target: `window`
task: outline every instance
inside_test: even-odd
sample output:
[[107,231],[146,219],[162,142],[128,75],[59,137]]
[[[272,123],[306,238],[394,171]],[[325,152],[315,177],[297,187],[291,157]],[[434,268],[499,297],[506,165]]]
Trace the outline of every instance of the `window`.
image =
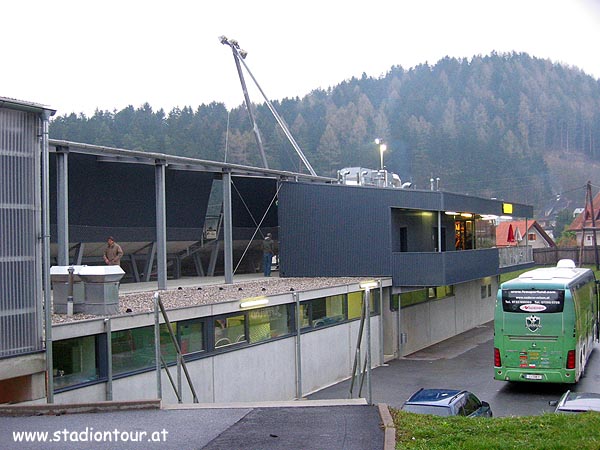
[[214,345],[215,349],[221,347],[243,342],[247,341],[245,329],[245,315],[239,315],[219,318],[214,320]]
[[100,368],[99,368],[96,336],[85,336],[71,339],[56,341],[52,343],[53,374],[54,386],[56,390],[93,381],[100,380]]
[[[137,328],[113,332],[112,335],[112,356],[113,374],[116,375],[140,370],[155,366],[155,338],[153,325],[148,327]],[[160,342],[162,355],[166,362],[175,361],[175,348],[170,342],[166,325],[162,324],[160,330]]]
[[[347,294],[348,304],[348,311],[347,316],[348,320],[356,319],[361,317],[362,299],[365,291],[358,291]],[[380,292],[379,288],[370,290],[370,315],[375,315],[379,313],[379,300]]]
[[536,241],[537,235],[534,233],[528,233],[528,240],[531,241]]
[[363,291],[353,292],[347,295],[348,301],[348,312],[347,316],[349,320],[360,318],[361,316],[362,301]]
[[399,231],[400,247],[400,252],[407,252],[408,250],[408,231],[407,227],[400,227]]
[[301,329],[308,328],[310,327],[310,302],[300,303],[300,325]]
[[325,326],[344,321],[345,318],[343,308],[345,295],[337,295],[335,296],[329,296],[324,298],[316,299],[311,301],[312,310],[311,315],[312,323],[313,327]]
[[492,288],[491,284],[483,284],[485,285],[481,285],[481,298],[483,299],[489,297],[491,297],[492,293]]
[[288,305],[279,305],[271,307],[257,309],[249,311],[248,316],[250,340],[251,343],[258,342],[285,335],[290,334],[292,330]]
[[178,340],[183,355],[200,352],[205,350],[204,322],[198,319],[193,320],[178,322],[177,327],[179,333]]
[[468,416],[475,413],[481,407],[481,403],[479,401],[474,395],[470,393],[466,395],[466,401],[464,405],[464,415]]
[[402,308],[431,300],[440,299],[454,295],[454,285],[446,285],[444,286],[430,287],[430,288],[401,293],[392,295],[390,301],[390,309],[393,311],[397,311],[399,302]]

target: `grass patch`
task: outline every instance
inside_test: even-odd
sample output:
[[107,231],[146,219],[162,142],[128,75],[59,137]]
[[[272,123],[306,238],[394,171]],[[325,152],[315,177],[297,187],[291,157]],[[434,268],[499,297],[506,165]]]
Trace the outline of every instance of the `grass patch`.
[[396,429],[396,449],[502,449],[579,449],[600,449],[600,413],[591,412],[578,414],[545,414],[540,416],[487,418],[441,417],[409,413],[390,408]]

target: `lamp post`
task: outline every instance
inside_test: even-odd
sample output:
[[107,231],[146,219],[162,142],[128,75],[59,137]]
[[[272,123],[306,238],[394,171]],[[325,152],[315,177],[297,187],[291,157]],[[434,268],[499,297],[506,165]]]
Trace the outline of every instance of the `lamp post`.
[[380,155],[380,169],[383,170],[384,168],[383,157],[383,153],[387,150],[387,146],[383,141],[382,139],[377,138],[376,137],[375,142],[379,147]]

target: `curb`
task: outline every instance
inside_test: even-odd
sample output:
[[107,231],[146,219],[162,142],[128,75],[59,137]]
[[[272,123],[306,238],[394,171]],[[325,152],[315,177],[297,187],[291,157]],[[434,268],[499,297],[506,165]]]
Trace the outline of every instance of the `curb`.
[[379,410],[379,413],[383,423],[384,435],[384,450],[394,450],[396,446],[396,442],[395,437],[396,431],[394,423],[391,415],[388,408],[387,404],[382,403],[377,405]]
[[367,405],[366,399],[359,398],[357,399],[309,400],[275,401],[253,402],[210,403],[197,403],[175,404],[166,404],[162,405],[162,409],[167,410],[202,409],[227,409],[279,408],[306,407],[346,406]]
[[148,410],[155,409],[157,410],[161,408],[161,401],[157,399],[153,400],[127,401],[115,402],[111,401],[88,403],[56,404],[22,405],[0,405],[0,417],[5,416],[25,416],[56,415],[103,412],[133,410]]

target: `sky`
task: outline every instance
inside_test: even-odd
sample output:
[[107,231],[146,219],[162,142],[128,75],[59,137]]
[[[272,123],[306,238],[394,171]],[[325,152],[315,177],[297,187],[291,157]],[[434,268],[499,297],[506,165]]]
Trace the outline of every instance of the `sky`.
[[[0,96],[43,104],[57,110],[57,115],[81,113],[91,116],[95,110],[120,110],[130,105],[136,108],[147,102],[156,110],[188,106],[194,108],[214,101],[224,102],[228,109],[239,106],[244,100],[231,49],[218,41],[221,34],[235,40],[249,53],[245,61],[268,98],[274,100],[305,95],[318,88],[326,89],[352,77],[368,76],[380,77],[397,64],[407,69],[426,62],[432,65],[445,56],[468,58],[493,52],[521,52],[579,68],[596,79],[600,78],[600,0],[371,0],[367,2],[332,0],[237,0],[221,1],[181,0],[160,1],[150,0],[30,0],[1,2]],[[250,97],[253,102],[263,102],[262,98],[246,73]]]

